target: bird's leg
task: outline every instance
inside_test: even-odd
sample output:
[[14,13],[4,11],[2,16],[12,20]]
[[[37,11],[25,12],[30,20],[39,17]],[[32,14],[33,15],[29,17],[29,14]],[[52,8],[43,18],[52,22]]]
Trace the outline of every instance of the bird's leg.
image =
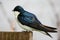
[[33,32],[28,30],[27,30],[26,32]]

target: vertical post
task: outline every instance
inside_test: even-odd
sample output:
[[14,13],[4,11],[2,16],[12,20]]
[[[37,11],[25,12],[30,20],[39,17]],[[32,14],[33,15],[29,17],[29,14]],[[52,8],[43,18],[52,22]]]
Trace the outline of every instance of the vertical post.
[[32,40],[33,34],[32,32],[0,32],[0,40]]

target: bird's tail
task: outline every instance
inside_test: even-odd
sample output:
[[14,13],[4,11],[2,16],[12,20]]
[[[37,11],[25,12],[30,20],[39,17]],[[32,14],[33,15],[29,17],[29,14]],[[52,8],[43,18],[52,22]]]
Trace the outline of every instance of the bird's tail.
[[56,30],[58,28],[51,27],[44,25],[42,25],[53,30]]
[[52,33],[58,32],[56,30],[57,28],[47,26],[43,25],[46,29],[47,27],[47,32],[54,32]]
[[46,26],[42,24],[40,24],[40,30],[41,30],[46,33],[43,34],[45,34],[52,38],[52,37],[48,32],[54,33],[58,32],[56,30],[57,28]]
[[47,33],[45,34],[52,38],[52,37],[48,32],[44,32]]
[[43,25],[44,27],[45,29],[46,27],[46,32],[45,30],[46,35],[47,35],[52,38],[52,37],[48,32],[54,33],[58,31],[56,31],[57,28],[47,26]]

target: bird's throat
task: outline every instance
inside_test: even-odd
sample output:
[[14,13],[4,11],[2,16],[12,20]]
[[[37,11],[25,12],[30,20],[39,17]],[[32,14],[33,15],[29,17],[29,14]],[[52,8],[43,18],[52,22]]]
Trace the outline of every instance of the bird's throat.
[[14,14],[16,18],[20,13],[21,12],[15,11]]

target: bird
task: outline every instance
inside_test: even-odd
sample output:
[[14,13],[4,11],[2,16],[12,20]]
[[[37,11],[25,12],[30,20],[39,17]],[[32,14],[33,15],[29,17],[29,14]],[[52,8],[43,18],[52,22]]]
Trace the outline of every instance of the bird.
[[37,15],[35,15],[32,13],[27,11],[21,6],[17,5],[13,10],[15,16],[18,23],[21,27],[27,31],[42,31],[48,36],[52,38],[52,37],[49,33],[49,32],[54,33],[58,32],[55,30],[58,29],[53,27],[47,26],[45,25],[40,22],[36,16]]

